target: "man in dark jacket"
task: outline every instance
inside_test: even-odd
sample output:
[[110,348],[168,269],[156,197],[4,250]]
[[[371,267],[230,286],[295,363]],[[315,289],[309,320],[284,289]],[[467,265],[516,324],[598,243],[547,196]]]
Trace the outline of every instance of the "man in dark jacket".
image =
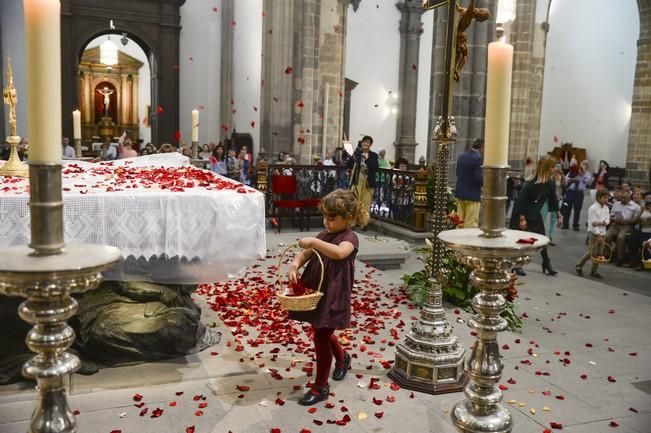
[[483,160],[480,152],[483,145],[483,139],[476,139],[469,150],[460,155],[457,161],[456,170],[457,181],[455,191],[455,196],[458,202],[457,208],[457,212],[463,221],[462,226],[466,228],[478,227],[478,220],[480,205],[481,190],[483,182],[482,168]]

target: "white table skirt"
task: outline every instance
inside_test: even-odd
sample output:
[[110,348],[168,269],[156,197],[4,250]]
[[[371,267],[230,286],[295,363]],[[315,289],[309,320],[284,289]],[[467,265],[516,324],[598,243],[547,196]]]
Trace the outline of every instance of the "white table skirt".
[[[164,167],[172,172],[189,166],[187,158],[175,153],[125,159],[106,164],[96,164],[78,161],[63,161],[64,234],[66,243],[90,243],[111,245],[119,248],[125,261],[104,276],[108,279],[150,281],[165,283],[200,283],[213,282],[236,276],[249,264],[266,253],[265,232],[265,201],[262,193],[210,172],[205,172],[207,177],[218,183],[228,182],[231,189],[217,189],[212,181],[208,186],[182,186],[183,191],[163,189],[157,184],[141,184],[139,179],[116,185],[115,169],[121,166],[136,167],[135,172],[153,167]],[[30,239],[30,226],[28,180],[15,178],[0,178],[0,246],[27,245]]]

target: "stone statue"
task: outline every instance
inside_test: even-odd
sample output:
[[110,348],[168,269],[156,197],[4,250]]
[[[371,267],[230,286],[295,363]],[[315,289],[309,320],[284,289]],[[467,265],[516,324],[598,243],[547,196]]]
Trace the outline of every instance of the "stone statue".
[[98,88],[97,92],[104,96],[103,100],[104,104],[105,116],[108,116],[108,112],[110,103],[110,95],[114,93],[116,91],[109,89],[107,88],[109,87],[104,87],[104,88],[100,90]]
[[466,8],[461,7],[457,2],[457,10],[460,15],[457,27],[456,46],[456,58],[454,76],[454,81],[459,82],[461,72],[465,64],[468,57],[467,40],[466,30],[471,24],[473,19],[480,22],[486,21],[490,16],[489,10],[485,8],[476,8],[475,6],[476,0],[470,0],[469,6]]
[[10,136],[16,136],[17,132],[16,125],[16,115],[17,95],[16,90],[13,83],[13,77],[10,59],[8,57],[7,74],[7,84],[3,91],[3,95],[4,103],[9,106],[9,120]]

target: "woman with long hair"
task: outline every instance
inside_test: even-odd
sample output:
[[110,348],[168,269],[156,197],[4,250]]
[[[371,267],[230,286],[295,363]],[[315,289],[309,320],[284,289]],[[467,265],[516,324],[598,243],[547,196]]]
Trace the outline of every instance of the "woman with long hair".
[[226,156],[225,152],[224,147],[220,142],[213,150],[210,160],[211,162],[211,170],[218,174],[225,176],[228,174],[226,164]]
[[[538,160],[535,174],[526,181],[516,201],[510,222],[510,229],[525,230],[544,235],[545,228],[541,212],[542,207],[546,202],[549,211],[557,214],[556,227],[560,227],[562,220],[558,205],[554,175],[556,160],[547,154]],[[543,260],[542,267],[543,272],[552,276],[558,273],[553,269],[546,247],[541,250],[541,255]]]

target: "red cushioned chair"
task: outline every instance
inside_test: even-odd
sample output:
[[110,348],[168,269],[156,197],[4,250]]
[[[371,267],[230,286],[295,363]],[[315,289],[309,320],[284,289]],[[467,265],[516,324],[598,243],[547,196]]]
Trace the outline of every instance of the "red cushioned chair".
[[[280,222],[281,214],[288,210],[291,211],[290,217],[293,222],[295,216],[299,215],[299,221],[302,221],[304,203],[296,198],[297,188],[295,175],[272,175],[271,183],[272,203],[272,216],[278,219],[278,231],[280,232],[281,226]],[[302,223],[300,226],[302,232]]]

